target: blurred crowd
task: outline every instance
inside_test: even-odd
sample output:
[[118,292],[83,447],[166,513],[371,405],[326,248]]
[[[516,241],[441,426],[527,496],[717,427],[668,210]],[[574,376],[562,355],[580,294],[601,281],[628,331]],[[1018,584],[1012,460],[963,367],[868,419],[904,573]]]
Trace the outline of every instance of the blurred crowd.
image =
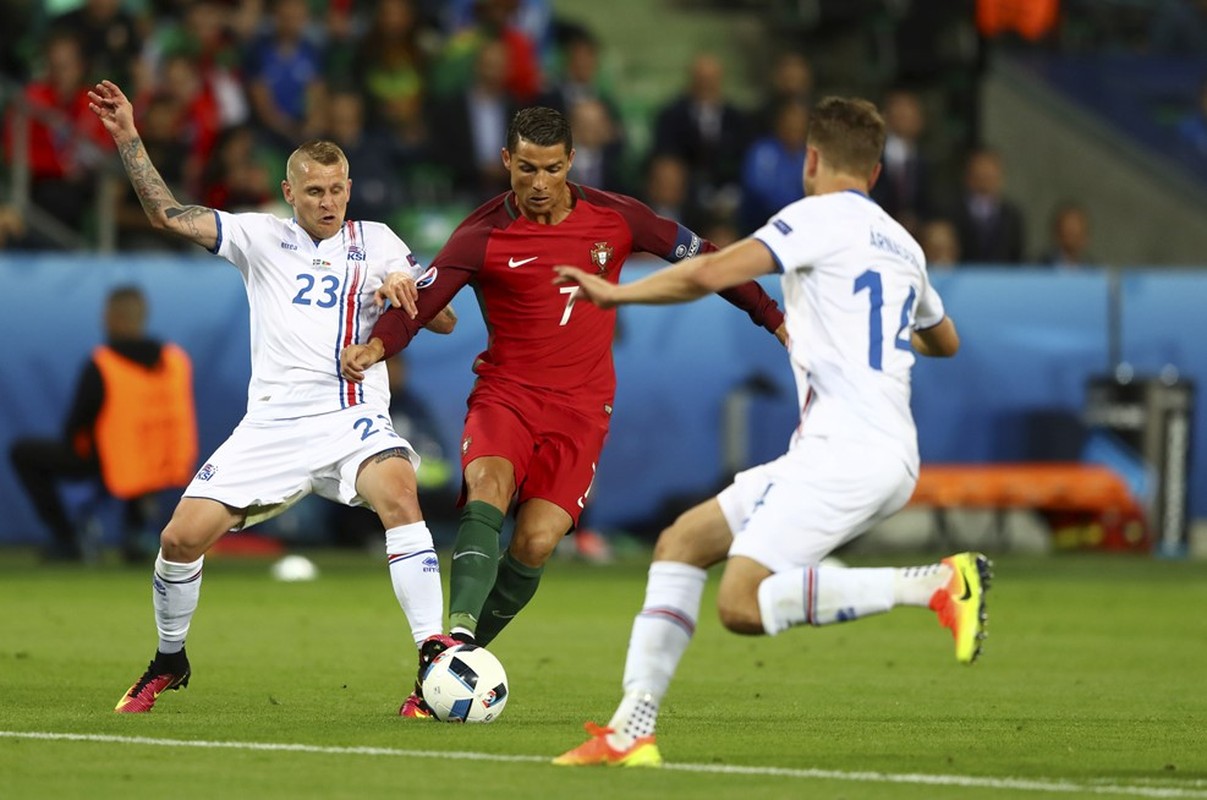
[[[499,156],[510,114],[523,105],[542,104],[560,109],[571,119],[577,153],[572,177],[583,184],[630,193],[722,245],[755,229],[777,209],[799,197],[810,102],[832,89],[815,83],[813,65],[803,48],[786,47],[775,55],[755,108],[734,102],[721,55],[698,51],[685,62],[679,90],[641,121],[623,116],[622,92],[606,58],[608,46],[588,27],[555,14],[549,0],[216,0],[63,0],[41,3],[11,1],[0,38],[0,69],[34,114],[27,140],[32,202],[75,230],[87,226],[96,200],[94,176],[113,146],[87,107],[86,91],[100,78],[113,79],[133,99],[141,134],[154,161],[182,199],[231,210],[278,209],[284,156],[308,137],[328,137],[346,149],[354,183],[349,215],[398,225],[413,208],[444,208],[457,217],[508,186]],[[993,150],[973,148],[954,168],[937,169],[926,139],[932,122],[925,95],[906,82],[878,96],[890,132],[875,200],[920,237],[934,265],[987,263],[1091,264],[1090,222],[1082,205],[1072,200],[1053,210],[1049,244],[1043,252],[1024,252],[1023,214],[1006,192],[1008,164]],[[121,180],[117,204],[118,246],[123,249],[174,247],[149,230],[133,192]],[[0,247],[55,247],[0,204]],[[13,165],[14,104],[9,102],[5,130],[5,168]],[[634,137],[650,143],[635,153]],[[649,134],[631,137],[634,124]]]

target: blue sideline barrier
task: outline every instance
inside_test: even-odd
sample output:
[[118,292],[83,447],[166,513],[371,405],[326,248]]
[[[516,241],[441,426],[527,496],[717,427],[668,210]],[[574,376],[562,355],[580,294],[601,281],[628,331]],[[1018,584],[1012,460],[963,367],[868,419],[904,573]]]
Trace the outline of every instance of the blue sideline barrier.
[[[0,297],[5,345],[0,361],[0,481],[0,543],[43,542],[44,534],[7,463],[7,449],[17,436],[58,434],[79,368],[101,336],[101,307],[113,285],[134,281],[145,289],[151,305],[150,331],[181,344],[193,356],[202,457],[213,450],[233,428],[244,411],[249,370],[247,304],[239,274],[225,262],[204,256],[37,256],[0,254],[0,272],[7,290]],[[672,506],[708,494],[723,482],[721,422],[726,395],[757,374],[775,395],[755,398],[749,417],[750,463],[778,456],[796,422],[796,392],[783,352],[773,338],[717,297],[694,304],[670,308],[635,307],[621,310],[615,356],[619,383],[611,436],[600,464],[589,520],[595,526],[632,525],[665,515]],[[1109,369],[1108,281],[1103,273],[981,269],[934,274],[933,279],[960,328],[964,346],[958,359],[922,360],[915,372],[914,404],[924,461],[985,462],[1033,457],[1037,438],[1051,439],[1051,431],[1037,433],[1036,418],[1076,418],[1082,408],[1086,378]],[[1172,364],[1202,388],[1207,386],[1207,330],[1194,299],[1207,296],[1207,272],[1145,270],[1128,273],[1120,286],[1123,303],[1121,353],[1141,373]],[[427,401],[441,424],[448,452],[457,453],[466,397],[474,379],[468,367],[487,339],[474,296],[466,290],[453,301],[461,322],[453,336],[420,335],[409,349],[412,388]],[[1191,512],[1207,517],[1207,469],[1192,474]],[[1207,464],[1204,403],[1199,399],[1192,462]],[[640,276],[650,267],[636,262],[626,270],[626,280]],[[763,283],[778,299],[778,281],[768,278]]]

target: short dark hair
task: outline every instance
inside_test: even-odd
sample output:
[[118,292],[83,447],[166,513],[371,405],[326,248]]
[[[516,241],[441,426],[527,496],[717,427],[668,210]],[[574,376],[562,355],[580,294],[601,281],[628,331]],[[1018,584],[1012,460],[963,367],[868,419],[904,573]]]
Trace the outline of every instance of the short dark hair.
[[513,116],[507,132],[507,149],[513,153],[517,148],[521,138],[539,146],[545,147],[563,144],[568,155],[573,148],[573,142],[570,124],[564,115],[552,108],[540,106],[534,106],[521,109]]
[[110,291],[107,298],[107,303],[112,304],[120,302],[134,302],[146,305],[146,300],[145,295],[140,287],[134,284],[124,284],[113,287]]
[[826,97],[818,103],[810,116],[808,143],[817,149],[831,168],[837,171],[869,177],[880,160],[886,137],[885,122],[871,101],[858,98]]
[[146,297],[141,288],[133,284],[115,286],[109,293],[106,300],[106,314],[117,314],[126,319],[136,319],[140,324],[145,322],[148,312],[148,305]]

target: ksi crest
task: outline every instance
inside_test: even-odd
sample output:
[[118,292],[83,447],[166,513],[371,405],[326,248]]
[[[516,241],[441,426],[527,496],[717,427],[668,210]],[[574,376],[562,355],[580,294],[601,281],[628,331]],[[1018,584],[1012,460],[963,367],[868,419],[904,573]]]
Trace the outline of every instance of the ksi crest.
[[590,251],[590,259],[593,266],[597,267],[600,275],[606,274],[610,262],[614,253],[613,247],[606,242],[596,242]]

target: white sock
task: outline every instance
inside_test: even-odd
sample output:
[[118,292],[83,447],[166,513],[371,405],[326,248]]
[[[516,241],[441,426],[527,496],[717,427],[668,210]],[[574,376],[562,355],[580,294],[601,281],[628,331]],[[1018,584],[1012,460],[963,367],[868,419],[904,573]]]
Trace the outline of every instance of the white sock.
[[160,550],[155,562],[153,577],[153,603],[159,639],[158,651],[165,654],[177,653],[183,649],[192,618],[197,606],[202,578],[204,555],[191,563],[167,562]]
[[768,635],[775,635],[790,627],[808,623],[816,626],[848,621],[890,610],[894,604],[895,569],[889,568],[858,568],[808,567],[776,573],[759,584],[758,599],[764,629]]
[[628,749],[636,739],[653,733],[660,702],[664,696],[679,662],[690,642],[697,622],[700,604],[707,573],[702,569],[679,562],[662,561],[651,564],[643,608],[634,621],[626,661],[623,683],[625,695],[608,726],[614,731],[607,739],[615,749]]
[[418,645],[430,636],[441,633],[443,629],[443,601],[439,564],[434,548],[431,534],[423,520],[415,523],[394,527],[385,532],[387,553],[391,580],[396,597],[409,622],[414,641]]
[[894,569],[894,599],[896,604],[928,607],[931,599],[935,592],[945,587],[952,577],[952,570],[948,565],[939,563],[929,565]]

